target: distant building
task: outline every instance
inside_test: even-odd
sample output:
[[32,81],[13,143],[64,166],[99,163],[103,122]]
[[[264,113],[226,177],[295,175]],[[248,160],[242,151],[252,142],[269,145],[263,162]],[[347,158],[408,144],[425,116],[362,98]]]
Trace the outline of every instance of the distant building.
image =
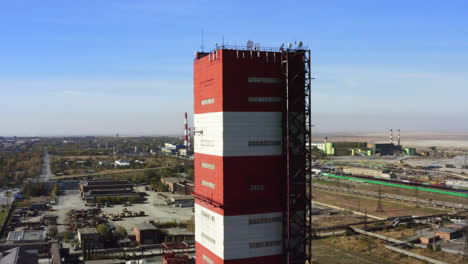
[[433,242],[438,240],[438,236],[437,236],[433,234],[432,235],[428,235],[422,236],[420,238],[421,243],[424,244],[428,244],[433,243]]
[[134,190],[134,186],[127,180],[116,180],[105,178],[100,179],[96,179],[84,181],[80,184],[80,189],[82,198],[86,200],[93,200],[98,197],[106,197],[111,196],[120,197],[124,197],[139,196]]
[[160,230],[164,233],[165,233],[167,240],[165,241],[191,241],[195,239],[195,235],[194,233],[187,230],[188,229],[174,228],[166,228],[168,229],[164,229]]
[[158,230],[155,226],[149,223],[143,223],[141,224],[137,224],[134,228],[135,238],[138,243],[142,245],[149,244],[156,244],[161,242],[163,237],[163,236],[162,232]]
[[185,149],[186,147],[186,146],[181,144],[177,144],[165,143],[165,145],[161,150],[163,153],[176,155],[179,154],[179,150],[181,149]]
[[86,245],[86,248],[89,249],[100,248],[101,246],[100,237],[98,232],[96,228],[83,228],[78,230],[78,240],[82,246]]
[[452,187],[457,188],[461,188],[468,189],[468,181],[455,179],[447,179],[445,182],[446,185]]
[[468,224],[466,223],[457,223],[453,224],[450,224],[445,227],[450,228],[457,230],[462,230],[464,228],[468,227]]
[[113,163],[117,166],[121,166],[119,167],[125,166],[129,166],[131,165],[129,161],[124,160],[120,159],[122,160],[117,160]]
[[172,205],[176,207],[193,207],[194,205],[194,197],[190,195],[170,195],[170,199],[171,205]]
[[169,177],[165,178],[161,178],[161,183],[169,187],[169,191],[174,192],[175,186],[176,184],[180,182],[180,179],[178,178],[173,177]]
[[457,238],[461,236],[461,234],[460,230],[456,229],[448,228],[440,228],[442,229],[438,229],[435,233],[437,237],[438,235],[441,239],[445,240],[449,240]]

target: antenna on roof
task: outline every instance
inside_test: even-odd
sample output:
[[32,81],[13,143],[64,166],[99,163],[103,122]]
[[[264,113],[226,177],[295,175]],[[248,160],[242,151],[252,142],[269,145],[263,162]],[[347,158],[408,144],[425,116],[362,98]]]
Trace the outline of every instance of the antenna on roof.
[[301,41],[299,41],[297,46],[300,50],[303,46],[303,42]]
[[201,51],[204,52],[204,31],[202,27],[201,34]]
[[252,49],[254,45],[254,42],[252,40],[248,40],[246,44],[247,48],[248,49]]

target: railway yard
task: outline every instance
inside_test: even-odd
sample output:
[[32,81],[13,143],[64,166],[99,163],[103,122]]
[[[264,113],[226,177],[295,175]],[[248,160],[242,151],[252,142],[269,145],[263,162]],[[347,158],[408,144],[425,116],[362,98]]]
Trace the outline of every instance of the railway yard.
[[[316,161],[313,167],[313,198],[314,214],[312,218],[314,237],[313,248],[316,260],[320,263],[397,263],[468,263],[468,238],[468,171],[464,164],[465,160],[464,155],[436,157],[412,157],[395,155],[395,156],[370,157],[338,156]],[[326,250],[335,252],[334,256],[325,254]],[[338,262],[342,257],[346,256],[346,262]]]

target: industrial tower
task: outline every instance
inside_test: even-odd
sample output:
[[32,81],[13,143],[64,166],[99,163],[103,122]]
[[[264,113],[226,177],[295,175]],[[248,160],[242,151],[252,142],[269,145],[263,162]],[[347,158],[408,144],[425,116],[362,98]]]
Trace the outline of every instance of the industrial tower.
[[311,134],[310,103],[310,51],[299,48],[261,49],[250,44],[247,48],[221,46],[210,52],[196,52],[194,64],[194,128],[195,188],[196,264],[252,264],[303,264],[310,259],[310,225],[311,188],[309,171],[311,162],[310,141]]

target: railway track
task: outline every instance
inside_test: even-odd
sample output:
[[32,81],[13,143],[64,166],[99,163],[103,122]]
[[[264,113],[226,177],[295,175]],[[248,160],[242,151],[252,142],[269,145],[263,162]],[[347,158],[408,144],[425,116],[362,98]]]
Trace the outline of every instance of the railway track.
[[[387,194],[384,193],[380,195],[382,198],[407,203],[412,203],[429,207],[436,207],[448,209],[461,210],[468,210],[468,204],[462,204],[447,202],[431,200],[423,199],[418,199],[414,197],[410,197],[401,195]],[[319,184],[313,184],[313,188],[323,189],[341,192],[350,193],[356,195],[378,198],[379,196],[378,192],[367,191],[363,191],[359,190],[346,188],[342,187],[336,187]]]

